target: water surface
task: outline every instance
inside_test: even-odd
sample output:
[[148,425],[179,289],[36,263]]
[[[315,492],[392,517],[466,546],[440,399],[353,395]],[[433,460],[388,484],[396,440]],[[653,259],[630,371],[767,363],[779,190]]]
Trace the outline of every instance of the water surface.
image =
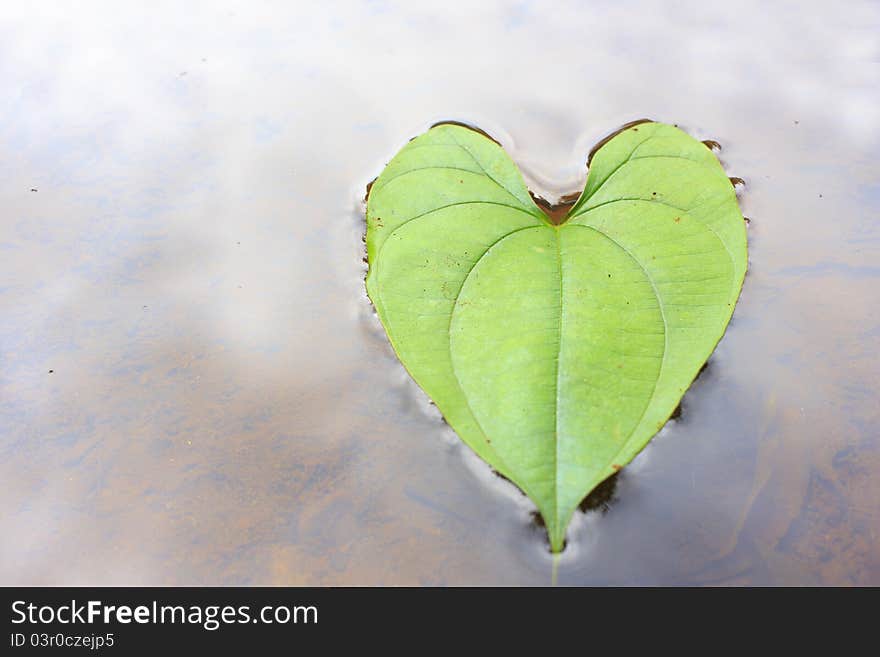
[[534,191],[551,198],[579,189],[589,147],[620,124],[645,116],[679,125],[700,139],[716,139],[726,171],[745,180],[740,203],[750,221],[750,270],[733,321],[704,373],[684,398],[682,412],[620,476],[605,510],[576,514],[557,576],[561,584],[880,584],[880,170],[876,155],[880,140],[880,10],[874,3],[742,3],[710,10],[701,3],[528,3],[336,3],[313,6],[218,1],[191,12],[169,2],[144,9],[92,3],[67,13],[58,5],[6,7],[0,22],[0,476],[0,584],[547,584],[552,564],[529,502],[464,448],[398,363],[364,295],[363,188],[406,141],[440,119],[473,122],[500,140],[524,170]]

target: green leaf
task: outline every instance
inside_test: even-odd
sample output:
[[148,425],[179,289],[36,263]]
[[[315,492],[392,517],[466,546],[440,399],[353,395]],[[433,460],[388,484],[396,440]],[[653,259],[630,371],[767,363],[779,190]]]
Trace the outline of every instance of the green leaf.
[[368,293],[398,357],[466,444],[532,499],[545,520],[553,552],[563,549],[567,525],[578,504],[598,484],[630,461],[664,424],[722,336],[740,292],[747,264],[745,225],[731,183],[711,150],[674,126],[644,122],[621,131],[595,152],[583,193],[561,225],[554,225],[533,201],[517,167],[499,145],[479,132],[457,125],[439,125],[405,145],[370,188],[367,205]]

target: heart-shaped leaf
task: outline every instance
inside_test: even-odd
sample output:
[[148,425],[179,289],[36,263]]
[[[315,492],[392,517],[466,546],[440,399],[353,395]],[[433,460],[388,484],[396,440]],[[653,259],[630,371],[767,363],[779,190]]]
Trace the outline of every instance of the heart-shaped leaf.
[[562,550],[567,525],[578,503],[597,485],[631,460],[664,424],[722,336],[740,292],[747,264],[745,227],[732,184],[710,149],[675,127],[651,122],[628,127],[603,144],[592,157],[585,189],[561,226],[553,224],[532,199],[517,167],[498,144],[478,132],[458,125],[440,124],[407,144],[391,161],[370,189],[367,206],[368,293],[401,361],[460,437],[481,457],[533,499],[545,521],[553,551]]

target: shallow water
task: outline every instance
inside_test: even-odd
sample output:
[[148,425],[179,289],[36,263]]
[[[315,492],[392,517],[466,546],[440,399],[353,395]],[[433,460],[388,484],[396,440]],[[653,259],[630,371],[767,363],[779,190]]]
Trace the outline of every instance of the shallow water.
[[109,3],[68,13],[49,7],[7,6],[0,21],[0,399],[0,584],[548,584],[552,563],[529,502],[464,448],[395,359],[364,295],[363,189],[404,142],[440,119],[473,122],[499,139],[523,168],[534,191],[550,198],[579,189],[589,147],[620,124],[644,116],[677,123],[700,139],[716,139],[728,174],[744,178],[740,204],[750,223],[750,271],[731,325],[706,370],[684,398],[682,411],[622,473],[604,510],[576,514],[557,573],[560,584],[880,584],[880,170],[876,155],[880,140],[880,8],[869,2],[704,7],[704,3],[553,3],[552,13],[535,3],[360,3],[306,7],[213,2],[195,15],[170,3],[142,11]]

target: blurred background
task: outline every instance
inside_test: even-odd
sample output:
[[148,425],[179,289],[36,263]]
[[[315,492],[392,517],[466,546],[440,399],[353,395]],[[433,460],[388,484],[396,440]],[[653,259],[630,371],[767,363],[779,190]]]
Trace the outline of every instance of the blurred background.
[[880,165],[880,6],[875,2],[449,2],[154,2],[4,2],[0,11],[0,532],[0,584],[178,585],[185,584],[550,584],[552,562],[530,503],[464,447],[399,365],[370,307],[363,286],[363,199],[366,185],[406,141],[440,119],[470,122],[495,136],[521,165],[532,190],[550,199],[582,188],[589,147],[625,122],[646,117],[677,124],[699,139],[717,139],[728,175],[744,178],[739,201],[750,222],[750,271],[731,325],[705,371],[684,398],[682,412],[618,478],[603,505],[574,519],[558,569],[559,584],[880,584]]

